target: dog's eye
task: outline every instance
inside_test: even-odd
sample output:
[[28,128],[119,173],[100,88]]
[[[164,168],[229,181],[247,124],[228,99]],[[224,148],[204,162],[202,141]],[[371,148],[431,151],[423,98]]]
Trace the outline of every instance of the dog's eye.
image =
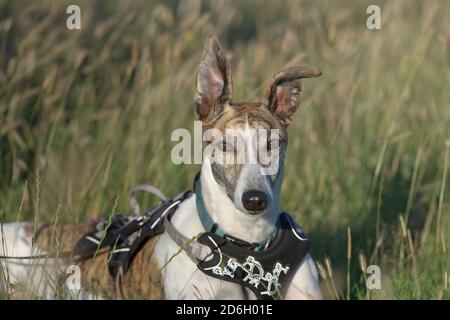
[[267,151],[269,152],[274,151],[272,152],[277,152],[280,146],[281,141],[280,140],[279,136],[273,135],[267,141]]
[[222,142],[222,150],[224,153],[227,152],[233,152],[235,147],[235,145],[232,140],[224,139]]
[[223,152],[227,152],[229,148],[229,146],[227,142],[228,141],[223,140],[225,141],[222,141],[222,150]]
[[217,140],[216,144],[215,144],[218,151],[225,155],[225,154],[229,154],[237,151],[237,142],[235,138],[234,137],[230,137],[226,136],[219,140]]

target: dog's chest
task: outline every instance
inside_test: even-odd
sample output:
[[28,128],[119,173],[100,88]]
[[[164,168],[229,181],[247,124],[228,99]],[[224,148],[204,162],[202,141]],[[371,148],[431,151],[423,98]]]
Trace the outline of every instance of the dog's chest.
[[[199,270],[195,262],[189,258],[187,254],[173,241],[166,232],[159,239],[155,247],[155,256],[156,260],[160,266],[164,280],[164,291],[167,299],[244,299],[245,295],[240,285],[213,278],[206,275]],[[174,216],[172,222],[185,236],[192,237],[205,231],[204,230],[196,212],[195,201],[193,196],[181,204]]]
[[173,242],[167,234],[163,234],[160,238],[155,248],[155,256],[158,263],[162,268],[162,273],[164,280],[164,292],[167,299],[244,299],[245,296],[240,285],[210,277],[201,272],[196,265],[184,252],[180,252],[180,248]]

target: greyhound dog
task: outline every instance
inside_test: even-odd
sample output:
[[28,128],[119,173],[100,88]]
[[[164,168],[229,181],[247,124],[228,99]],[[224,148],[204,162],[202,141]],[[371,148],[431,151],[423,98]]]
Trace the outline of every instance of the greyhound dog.
[[[291,117],[299,106],[300,79],[320,76],[320,71],[301,67],[292,67],[277,73],[269,83],[263,100],[255,103],[242,102],[238,104],[232,100],[232,83],[229,63],[217,39],[211,35],[207,40],[198,70],[195,101],[195,109],[204,129],[213,129],[223,135],[221,140],[212,138],[205,144],[217,146],[218,140],[227,154],[238,155],[244,150],[251,155],[257,153],[260,145],[252,131],[262,129],[275,132],[265,144],[266,149],[276,148],[277,171],[268,172],[266,167],[257,161],[252,163],[229,163],[213,160],[213,151],[205,154],[198,180],[205,209],[213,222],[228,234],[247,243],[262,243],[271,236],[281,213],[280,202],[280,193],[283,176],[284,156],[287,145],[287,130]],[[124,298],[175,299],[250,299],[257,298],[252,291],[237,283],[209,276],[201,271],[188,253],[184,251],[167,231],[148,241],[139,252],[122,280]],[[68,225],[56,224],[46,229],[36,238],[35,227],[31,222],[1,224],[0,256],[9,256],[13,258],[0,261],[0,269],[4,279],[0,279],[0,292],[12,298],[25,297],[24,291],[33,292],[33,297],[58,298],[57,285],[72,263],[66,257],[54,255],[49,256],[41,255],[59,250],[69,250],[78,238],[89,229],[89,225]],[[76,264],[79,268],[82,285],[77,292],[77,298],[117,298],[115,284],[106,272],[108,260],[101,252],[96,257]],[[291,272],[290,278],[280,295],[285,299],[322,299],[316,266],[308,252]],[[199,193],[193,193],[181,202],[171,217],[171,224],[185,237],[190,239],[207,230],[199,214],[198,201]],[[229,147],[226,136],[230,129],[244,142],[245,148]],[[28,260],[19,258],[34,255],[36,259]],[[275,148],[271,143],[275,137],[277,141]],[[291,250],[290,255],[295,256],[297,252]],[[264,256],[264,250],[259,253]]]

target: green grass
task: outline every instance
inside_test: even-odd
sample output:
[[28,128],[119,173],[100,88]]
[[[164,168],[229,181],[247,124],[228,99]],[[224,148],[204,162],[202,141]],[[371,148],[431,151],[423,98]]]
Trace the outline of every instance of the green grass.
[[[82,10],[82,31],[68,31],[65,26],[65,10],[70,1],[0,1],[0,214],[3,220],[50,220],[58,213],[64,221],[84,221],[88,218],[110,214],[116,200],[120,211],[129,210],[127,192],[132,185],[145,182],[156,185],[171,196],[189,187],[200,166],[175,166],[170,159],[172,129],[184,127],[192,130],[195,117],[193,106],[195,72],[207,34],[214,31],[231,57],[235,100],[257,100],[262,96],[263,82],[285,66],[298,65],[318,67],[325,73],[318,79],[304,81],[302,104],[290,127],[285,180],[282,193],[284,209],[294,214],[312,240],[312,254],[321,265],[325,295],[338,298],[450,299],[450,208],[448,199],[450,120],[450,6],[448,1],[244,1],[165,1],[78,1]],[[366,291],[360,261],[381,266],[382,290]],[[380,3],[383,30],[366,29],[367,5]],[[156,199],[144,199],[148,205]]]

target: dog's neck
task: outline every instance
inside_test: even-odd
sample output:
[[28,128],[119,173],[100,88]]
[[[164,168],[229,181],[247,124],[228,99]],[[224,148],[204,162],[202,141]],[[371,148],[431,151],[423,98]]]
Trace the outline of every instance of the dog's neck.
[[256,242],[261,242],[267,239],[273,231],[280,211],[278,199],[278,194],[275,201],[273,201],[273,205],[263,213],[258,215],[252,215],[244,213],[236,208],[223,187],[217,183],[213,175],[209,161],[204,161],[200,176],[200,180],[203,200],[205,207],[212,220],[216,223],[228,234],[251,243]]

